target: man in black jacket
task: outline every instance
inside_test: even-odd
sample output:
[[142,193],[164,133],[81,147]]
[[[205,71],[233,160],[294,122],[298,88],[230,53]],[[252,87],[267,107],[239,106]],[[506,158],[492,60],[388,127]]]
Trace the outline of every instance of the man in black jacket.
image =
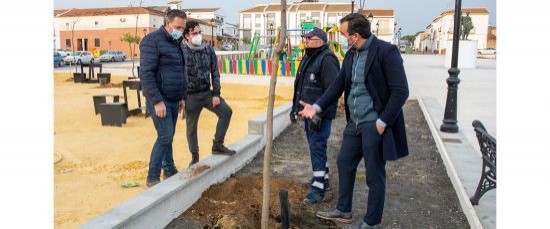
[[197,21],[189,20],[184,31],[184,35],[185,41],[183,45],[183,50],[185,54],[188,80],[187,91],[187,97],[185,110],[186,122],[186,132],[189,149],[192,155],[191,165],[199,162],[199,148],[197,136],[197,126],[201,111],[204,108],[216,114],[218,118],[212,149],[212,154],[231,155],[236,154],[235,150],[228,149],[224,144],[224,138],[231,120],[232,112],[231,108],[220,95],[221,93],[220,75],[218,67],[216,55],[212,47],[205,44],[202,39],[201,29]]
[[181,50],[182,35],[186,21],[186,14],[180,10],[170,10],[167,14],[165,20],[165,25],[160,27],[159,29],[145,36],[140,44],[141,57],[140,58],[140,80],[143,90],[144,95],[147,99],[146,104],[147,111],[152,114],[152,118],[154,126],[157,132],[157,138],[154,144],[151,154],[147,179],[146,186],[150,187],[160,182],[160,172],[162,167],[164,180],[178,172],[174,164],[172,145],[178,114],[182,111],[185,105],[185,100],[187,83],[185,73],[185,66],[182,49]]
[[316,113],[325,110],[345,92],[345,105],[347,125],[344,131],[341,150],[338,156],[337,161],[339,180],[339,195],[336,208],[329,211],[319,211],[316,215],[321,218],[347,223],[352,223],[352,205],[353,189],[356,176],[357,167],[361,159],[365,159],[366,175],[366,181],[368,188],[368,195],[367,212],[361,223],[359,228],[380,228],[384,206],[386,186],[386,173],[385,166],[387,160],[395,160],[408,155],[408,150],[404,118],[402,108],[408,97],[409,93],[406,76],[398,47],[377,39],[370,31],[370,22],[362,15],[355,12],[346,16],[340,20],[340,34],[346,37],[351,49],[346,54],[342,68],[337,79],[323,95],[311,105],[303,101],[299,101],[305,108],[299,113],[306,118],[312,118]]
[[[325,32],[320,29],[315,27],[311,32],[303,35],[305,39],[305,56],[301,61],[299,66],[294,85],[294,91],[293,106],[290,116],[292,123],[296,122],[296,113],[304,108],[299,103],[300,100],[309,103],[315,102],[328,88],[336,78],[339,71],[340,65],[338,60],[327,45],[327,37]],[[331,131],[331,125],[336,113],[336,102],[333,102],[325,111],[315,116],[314,119],[305,119],[304,125],[309,148],[313,173],[310,186],[310,191],[304,200],[304,204],[309,205],[320,202],[324,199],[325,192],[329,185],[327,153],[327,141]]]

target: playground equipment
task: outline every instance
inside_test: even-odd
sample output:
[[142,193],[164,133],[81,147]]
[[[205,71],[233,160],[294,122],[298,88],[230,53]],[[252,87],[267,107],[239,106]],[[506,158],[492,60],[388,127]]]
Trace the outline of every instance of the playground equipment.
[[[270,59],[274,51],[272,47],[260,49],[258,47],[261,37],[258,33],[254,33],[247,59],[238,58],[231,56],[218,56],[218,64],[220,73],[227,74],[250,75],[269,75],[274,70]],[[303,40],[300,38],[301,42],[293,49],[292,42],[292,38],[299,37],[313,29],[316,24],[306,21],[301,24],[299,29],[287,29],[287,44],[281,55],[279,67],[277,70],[277,76],[295,76],[300,62],[302,58],[305,46]],[[339,31],[337,26],[322,28],[328,35],[328,40],[327,44],[341,62],[346,54],[337,40]]]

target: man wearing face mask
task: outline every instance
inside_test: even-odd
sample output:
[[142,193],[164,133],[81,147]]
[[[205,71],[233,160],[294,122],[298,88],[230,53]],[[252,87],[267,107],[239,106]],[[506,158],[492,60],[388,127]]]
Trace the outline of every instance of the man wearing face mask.
[[197,126],[201,111],[205,108],[217,115],[218,119],[217,125],[212,147],[212,154],[227,155],[234,155],[236,151],[227,148],[224,144],[224,138],[229,126],[232,114],[232,110],[230,107],[220,95],[221,93],[220,75],[218,67],[216,55],[212,47],[205,44],[202,39],[201,29],[197,21],[191,20],[187,22],[184,32],[185,41],[183,45],[183,50],[185,54],[188,81],[187,90],[187,97],[185,110],[186,124],[187,127],[186,132],[189,149],[192,155],[191,166],[199,161],[199,148],[197,136]]
[[[297,112],[304,108],[298,102],[302,100],[308,103],[314,103],[332,83],[337,77],[340,67],[339,61],[327,45],[327,37],[325,32],[320,29],[315,27],[312,31],[301,36],[305,38],[305,54],[300,63],[294,83],[294,93],[293,104],[290,116],[291,122],[295,124]],[[329,174],[327,155],[327,141],[331,131],[331,124],[336,114],[336,102],[334,102],[323,112],[315,116],[314,119],[305,119],[304,124],[306,136],[308,142],[313,173],[310,185],[310,191],[304,200],[304,204],[309,205],[317,203],[324,199],[325,192],[329,185]]]
[[154,126],[157,132],[157,138],[154,144],[150,157],[148,174],[146,184],[147,188],[153,186],[160,182],[160,173],[162,167],[164,180],[178,172],[174,164],[172,145],[178,114],[185,107],[186,87],[185,64],[181,47],[182,35],[186,21],[186,14],[180,10],[171,10],[167,12],[165,20],[165,25],[144,37],[140,44],[140,80],[144,95],[147,99],[146,104],[146,109],[151,115]]
[[346,37],[351,47],[345,56],[342,68],[337,79],[323,95],[311,105],[303,101],[299,102],[305,107],[299,114],[306,118],[311,118],[316,114],[326,109],[345,92],[345,106],[347,125],[344,131],[341,149],[337,159],[339,182],[339,195],[336,207],[328,211],[320,211],[315,214],[321,218],[347,223],[352,223],[352,207],[353,189],[358,165],[362,158],[365,164],[366,181],[368,188],[368,196],[367,211],[357,228],[380,228],[384,206],[386,187],[386,161],[395,160],[408,155],[408,151],[405,124],[402,108],[408,97],[409,92],[406,76],[398,47],[376,38],[370,31],[370,24],[363,14],[353,13],[346,16],[340,20],[340,33]]

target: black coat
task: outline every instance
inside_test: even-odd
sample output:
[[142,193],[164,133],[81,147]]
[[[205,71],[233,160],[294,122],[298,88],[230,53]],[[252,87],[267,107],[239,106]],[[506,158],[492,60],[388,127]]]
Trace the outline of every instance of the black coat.
[[157,103],[164,100],[179,101],[186,98],[186,94],[187,84],[185,72],[185,67],[181,44],[182,38],[178,40],[174,40],[168,32],[162,27],[144,37],[140,44],[140,80],[145,97],[153,104]]
[[[380,40],[375,37],[368,49],[368,54],[365,69],[365,84],[368,91],[373,100],[373,105],[381,120],[387,124],[387,126],[382,136],[382,144],[383,158],[386,160],[396,160],[409,154],[408,149],[404,117],[402,109],[409,95],[408,85],[403,63],[398,47]],[[356,52],[348,51],[345,56],[342,68],[337,79],[316,103],[323,109],[330,105],[333,101],[337,101],[343,92],[345,92],[345,103],[346,118],[349,123],[350,114],[347,102],[351,87],[351,79],[353,56]]]
[[[300,63],[294,84],[293,108],[292,112],[299,112],[304,108],[298,103],[301,100],[307,103],[313,103],[320,97],[337,78],[340,68],[340,64],[336,56],[332,52],[328,46],[324,45],[309,55],[304,56]],[[337,105],[335,101],[325,110],[318,116],[331,120],[335,118]]]

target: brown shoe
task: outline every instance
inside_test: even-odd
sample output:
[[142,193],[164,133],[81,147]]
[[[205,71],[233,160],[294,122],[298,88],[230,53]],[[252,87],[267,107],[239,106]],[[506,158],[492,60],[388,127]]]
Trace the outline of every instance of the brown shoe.
[[159,181],[146,181],[146,187],[149,188],[150,188],[158,184],[159,183],[161,182]]

